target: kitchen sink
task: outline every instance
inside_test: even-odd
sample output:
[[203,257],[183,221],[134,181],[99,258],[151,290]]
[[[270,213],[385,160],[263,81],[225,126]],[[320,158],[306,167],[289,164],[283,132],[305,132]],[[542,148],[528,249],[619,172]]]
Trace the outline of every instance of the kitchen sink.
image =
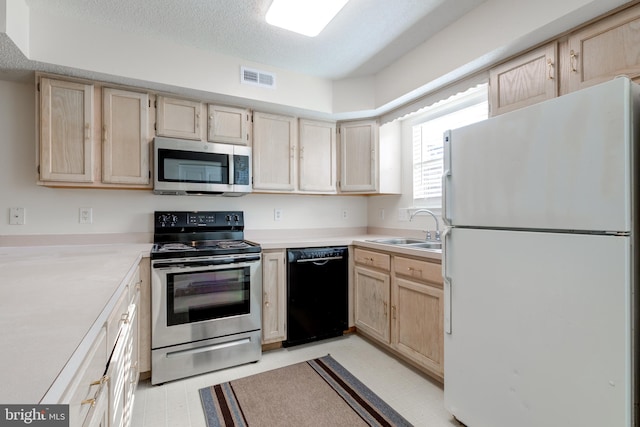
[[427,241],[419,239],[403,238],[390,238],[388,239],[381,239],[371,240],[372,242],[379,243],[397,245],[416,244],[420,243],[424,243]]
[[424,241],[422,242],[406,244],[405,246],[416,248],[433,249],[441,249],[442,245],[440,241]]
[[408,248],[423,249],[441,249],[441,241],[407,238],[389,238],[385,239],[380,239],[370,240],[370,242],[392,245],[396,246],[400,246]]

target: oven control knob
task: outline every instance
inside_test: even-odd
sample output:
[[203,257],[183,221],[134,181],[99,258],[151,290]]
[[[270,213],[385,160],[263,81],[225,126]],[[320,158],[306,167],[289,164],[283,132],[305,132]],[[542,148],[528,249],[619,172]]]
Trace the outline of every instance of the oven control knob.
[[240,219],[239,215],[235,214],[234,216],[234,220],[237,222],[241,221],[240,220]]

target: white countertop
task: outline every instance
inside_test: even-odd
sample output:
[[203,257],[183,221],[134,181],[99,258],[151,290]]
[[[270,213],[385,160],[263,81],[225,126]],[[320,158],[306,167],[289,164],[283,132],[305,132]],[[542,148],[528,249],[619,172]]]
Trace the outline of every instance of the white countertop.
[[378,243],[371,240],[401,236],[377,235],[351,235],[349,236],[338,236],[302,238],[298,237],[289,237],[262,239],[257,239],[256,242],[260,244],[263,250],[310,247],[331,246],[340,246],[355,245],[372,249],[393,252],[406,255],[439,260],[443,258],[440,250],[429,250]]
[[[141,258],[149,254],[152,244],[107,244],[101,245],[39,246],[31,247],[0,247],[0,339],[2,346],[0,353],[0,403],[39,403],[63,369],[114,293],[138,264]],[[402,254],[441,260],[441,251],[405,248],[369,241],[390,236],[371,235],[349,235],[345,236],[260,238],[256,240],[264,250],[309,247],[354,245]]]
[[115,244],[109,245],[40,246],[36,247],[0,247],[0,339],[2,346],[0,353],[0,403],[38,403],[64,367],[111,297],[144,255],[150,252],[151,244]]

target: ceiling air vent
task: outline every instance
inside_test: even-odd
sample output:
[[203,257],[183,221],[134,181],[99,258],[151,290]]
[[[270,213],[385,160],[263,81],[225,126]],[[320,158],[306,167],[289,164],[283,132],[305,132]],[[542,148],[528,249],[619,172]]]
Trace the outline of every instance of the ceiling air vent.
[[241,67],[241,83],[245,84],[249,84],[258,86],[271,88],[275,88],[275,74],[248,68]]

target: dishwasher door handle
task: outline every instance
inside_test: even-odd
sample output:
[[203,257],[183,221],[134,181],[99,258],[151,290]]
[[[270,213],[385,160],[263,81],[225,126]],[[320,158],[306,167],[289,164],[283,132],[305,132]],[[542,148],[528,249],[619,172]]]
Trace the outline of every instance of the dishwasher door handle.
[[322,261],[326,261],[325,263],[332,260],[340,260],[344,258],[341,256],[335,256],[333,257],[325,257],[306,259],[297,259],[296,262],[299,263],[313,262],[316,263]]

